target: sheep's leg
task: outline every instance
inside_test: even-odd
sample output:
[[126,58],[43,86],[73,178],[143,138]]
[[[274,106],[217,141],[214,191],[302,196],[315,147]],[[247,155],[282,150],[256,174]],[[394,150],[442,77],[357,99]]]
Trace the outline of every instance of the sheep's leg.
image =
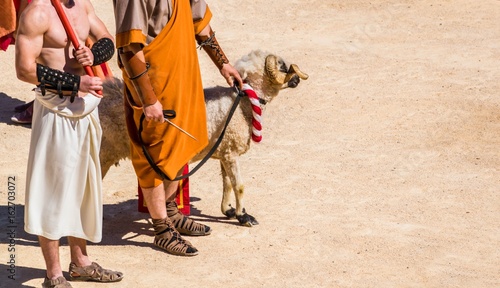
[[251,227],[253,225],[257,225],[258,223],[256,219],[252,216],[246,213],[243,203],[244,190],[244,186],[239,171],[239,167],[237,159],[226,161],[221,161],[224,170],[226,171],[227,175],[231,182],[231,185],[235,194],[236,202],[236,218],[242,225]]
[[230,201],[231,203],[231,196],[232,188],[231,181],[226,171],[222,162],[221,160],[220,163],[223,181],[223,195],[221,203],[221,210],[223,214],[229,218],[235,218],[236,216],[236,210],[235,208],[231,206]]

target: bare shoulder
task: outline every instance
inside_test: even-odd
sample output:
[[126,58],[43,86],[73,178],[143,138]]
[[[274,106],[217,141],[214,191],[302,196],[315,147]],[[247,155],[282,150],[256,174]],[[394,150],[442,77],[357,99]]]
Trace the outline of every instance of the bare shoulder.
[[51,14],[54,9],[50,1],[51,0],[34,0],[28,5],[27,5],[22,14],[21,17],[23,17],[27,20],[47,20],[49,19]]
[[81,2],[84,8],[87,13],[88,14],[95,13],[94,8],[91,2],[89,1],[91,0],[82,0]]
[[34,0],[29,4],[23,12],[20,17],[19,26],[19,32],[39,31],[43,31],[47,29],[50,25],[50,21],[53,12],[53,8],[49,0]]

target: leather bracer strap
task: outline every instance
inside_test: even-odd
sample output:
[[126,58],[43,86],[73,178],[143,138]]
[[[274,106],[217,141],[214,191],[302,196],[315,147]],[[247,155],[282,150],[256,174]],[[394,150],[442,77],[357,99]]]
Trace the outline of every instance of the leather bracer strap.
[[42,95],[45,97],[46,89],[51,89],[56,90],[60,98],[64,96],[62,91],[71,91],[71,97],[70,101],[73,102],[75,97],[78,93],[80,82],[80,76],[54,69],[37,63],[37,79],[40,83],[39,86],[41,90]]
[[210,28],[209,35],[211,36],[205,36],[197,35],[195,36],[200,49],[203,48],[208,55],[218,68],[222,69],[223,65],[229,63],[229,61],[225,55],[217,41],[215,36],[215,32]]
[[149,64],[141,60],[137,55],[130,51],[124,52],[120,49],[119,54],[120,61],[127,74],[132,82],[141,101],[143,106],[148,106],[156,103],[157,99],[156,95],[151,84],[149,76],[147,72],[149,68]]
[[108,38],[102,38],[93,44],[91,49],[90,49],[93,54],[94,58],[93,66],[95,66],[103,63],[106,62],[111,59],[114,54],[115,49],[114,48],[114,44],[112,40]]

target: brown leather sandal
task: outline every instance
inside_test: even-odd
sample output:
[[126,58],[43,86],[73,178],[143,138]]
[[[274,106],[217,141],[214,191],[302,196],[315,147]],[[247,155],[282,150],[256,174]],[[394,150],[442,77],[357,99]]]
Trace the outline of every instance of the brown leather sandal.
[[153,226],[155,231],[155,235],[154,244],[158,247],[165,250],[170,254],[182,256],[194,256],[198,254],[198,250],[189,242],[183,239],[179,233],[174,227],[169,217],[164,219],[153,219]]
[[123,279],[123,273],[101,268],[103,267],[93,261],[92,264],[84,267],[79,267],[74,263],[70,263],[69,270],[70,277],[70,281],[82,281],[105,282],[117,282]]
[[177,205],[175,201],[171,201],[166,203],[167,215],[171,220],[174,226],[179,233],[183,235],[192,236],[205,236],[211,234],[212,230],[209,226],[196,222],[188,217],[182,214],[178,209]]
[[55,279],[48,279],[47,276],[42,284],[42,286],[44,288],[70,288],[72,287],[70,283],[62,276],[59,277]]

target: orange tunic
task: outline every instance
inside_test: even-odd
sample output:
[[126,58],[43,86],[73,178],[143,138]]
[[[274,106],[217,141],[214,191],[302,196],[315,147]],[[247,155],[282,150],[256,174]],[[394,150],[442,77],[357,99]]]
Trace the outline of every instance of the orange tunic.
[[[211,18],[211,13],[207,6],[204,18],[194,23],[191,12],[190,2],[186,0],[177,0],[172,2],[172,16],[161,31],[143,50],[146,60],[151,65],[148,73],[154,90],[164,110],[175,110],[177,115],[172,121],[197,139],[196,141],[168,123],[160,123],[144,120],[142,137],[150,154],[156,163],[165,173],[171,179],[175,178],[184,165],[208,144],[208,138],[206,124],[206,114],[201,77],[195,41],[195,33],[199,33],[208,23]],[[131,102],[140,103],[132,82],[127,78],[127,73],[123,70],[123,77],[126,85],[125,92],[132,101],[125,101],[125,110],[128,130],[131,140],[131,156],[133,165],[139,180],[139,185],[144,188],[156,187],[164,180],[152,169],[144,155],[137,134],[140,118],[143,112],[142,108]],[[124,43],[138,31],[133,30],[128,33],[121,33],[117,35],[117,43]]]

